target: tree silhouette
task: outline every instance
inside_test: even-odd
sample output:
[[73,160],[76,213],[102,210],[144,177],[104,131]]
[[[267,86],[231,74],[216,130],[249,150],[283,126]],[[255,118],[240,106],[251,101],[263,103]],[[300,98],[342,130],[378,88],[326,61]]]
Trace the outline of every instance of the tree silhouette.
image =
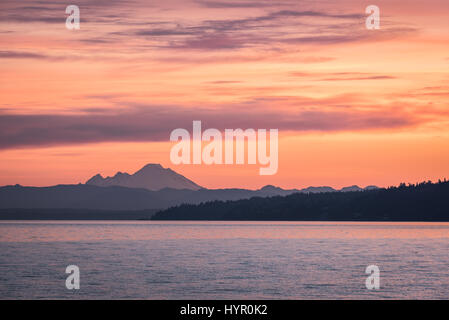
[[160,211],[152,217],[156,220],[286,220],[323,221],[327,220],[338,221],[449,221],[449,182],[445,180],[434,184],[430,181],[407,185],[403,182],[397,187],[391,187],[383,189],[355,192],[337,192],[312,194],[298,193],[283,197],[279,196],[267,198],[256,197],[247,200],[231,201],[216,201],[204,203],[197,205],[183,205]]

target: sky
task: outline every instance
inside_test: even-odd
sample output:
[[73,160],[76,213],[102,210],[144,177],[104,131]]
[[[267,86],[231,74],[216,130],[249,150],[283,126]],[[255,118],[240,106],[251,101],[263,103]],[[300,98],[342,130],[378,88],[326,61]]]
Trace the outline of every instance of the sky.
[[[20,184],[30,186],[83,183],[95,174],[114,175],[117,171],[133,173],[148,163],[159,163],[180,173],[206,188],[242,187],[254,189],[270,184],[288,188],[329,185],[337,188],[354,184],[388,186],[401,183],[449,178],[449,2],[445,0],[373,0],[369,2],[358,0],[325,1],[319,0],[169,0],[161,1],[125,0],[23,1],[1,0],[0,6],[0,185]],[[202,121],[203,128],[279,129],[279,168],[274,176],[259,176],[259,165],[174,165],[170,160],[170,133],[177,128],[184,128],[191,132],[194,119]],[[67,30],[65,7],[75,4],[80,8],[80,30]],[[376,4],[380,9],[380,30],[367,30],[365,7]]]

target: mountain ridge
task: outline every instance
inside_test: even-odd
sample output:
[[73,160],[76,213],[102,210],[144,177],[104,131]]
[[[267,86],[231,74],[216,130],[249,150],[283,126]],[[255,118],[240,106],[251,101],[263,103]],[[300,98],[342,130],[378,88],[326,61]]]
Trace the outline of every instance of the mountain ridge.
[[[161,165],[156,163],[148,163],[133,174],[119,171],[113,176],[104,177],[99,173],[93,176],[85,182],[86,185],[93,185],[102,187],[111,186],[119,186],[133,188],[142,188],[154,191],[158,191],[166,188],[177,189],[200,190],[198,189],[219,190],[237,189],[250,190],[239,188],[228,188],[212,189],[204,188],[184,176],[169,168],[165,168]],[[378,187],[371,185],[364,188],[354,185],[338,189],[328,186],[311,186],[301,189],[284,189],[280,187],[269,184],[253,191],[260,191],[268,194],[279,195],[286,195],[294,192],[317,193],[321,192],[358,191],[378,189]],[[166,174],[168,174],[171,181],[151,181],[160,179],[161,175],[167,178]]]
[[307,188],[303,191],[295,189],[287,190],[277,187],[266,187],[256,190],[234,188],[222,189],[204,189],[195,190],[166,188],[154,191],[143,188],[133,188],[118,186],[99,186],[84,184],[68,184],[45,187],[27,187],[15,185],[0,187],[0,209],[24,208],[59,209],[63,208],[70,209],[122,210],[164,209],[183,204],[196,204],[214,201],[230,201],[260,197],[287,196],[296,193],[324,193],[319,191],[312,192]]
[[86,185],[93,185],[102,187],[111,186],[118,186],[134,188],[144,188],[149,190],[156,191],[166,188],[177,189],[181,189],[198,190],[203,188],[191,180],[176,172],[169,168],[164,168],[159,164],[149,163],[137,171],[133,174],[119,171],[112,177],[109,176],[105,177],[98,173],[85,182]]

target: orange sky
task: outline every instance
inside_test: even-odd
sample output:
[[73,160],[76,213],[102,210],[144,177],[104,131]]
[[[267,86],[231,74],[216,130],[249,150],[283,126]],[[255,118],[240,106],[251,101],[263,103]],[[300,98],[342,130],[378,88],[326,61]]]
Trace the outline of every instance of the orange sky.
[[[258,188],[269,183],[287,188],[326,185],[340,187],[353,184],[386,186],[400,183],[449,177],[449,29],[448,25],[449,3],[445,0],[412,1],[386,0],[367,2],[358,0],[328,1],[175,0],[150,2],[141,0],[127,1],[74,1],[81,9],[81,30],[65,29],[65,3],[5,0],[0,5],[0,184],[47,185],[84,182],[94,174],[112,175],[119,171],[134,172],[147,163],[160,163],[209,188],[230,187]],[[178,127],[192,131],[192,120],[203,120],[204,127],[229,128],[279,129],[279,170],[275,176],[258,176],[259,165],[173,165],[170,161],[170,132]],[[365,6],[376,4],[381,10],[381,30],[365,30]]]

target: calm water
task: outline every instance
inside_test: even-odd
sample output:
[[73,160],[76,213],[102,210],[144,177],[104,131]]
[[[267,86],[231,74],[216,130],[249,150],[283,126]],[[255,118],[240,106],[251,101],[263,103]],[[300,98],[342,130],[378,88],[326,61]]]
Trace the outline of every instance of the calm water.
[[[0,222],[0,298],[77,299],[119,298],[168,299],[346,299],[398,298],[403,299],[449,299],[449,223],[375,223],[291,222],[112,222],[56,221],[52,222],[22,221]],[[381,288],[375,292],[365,288],[365,268],[372,264],[379,266],[381,273]],[[80,267],[81,289],[71,291],[65,288],[65,267],[72,264]]]

